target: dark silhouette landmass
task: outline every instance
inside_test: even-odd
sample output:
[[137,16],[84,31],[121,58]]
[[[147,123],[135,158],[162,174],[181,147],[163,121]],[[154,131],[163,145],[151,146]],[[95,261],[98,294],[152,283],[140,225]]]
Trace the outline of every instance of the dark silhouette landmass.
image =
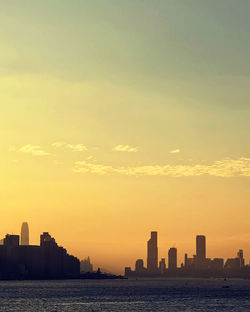
[[81,272],[80,277],[80,279],[124,279],[125,277],[121,275],[115,275],[108,273],[102,273],[99,267],[98,269],[95,273],[94,271],[90,272]]

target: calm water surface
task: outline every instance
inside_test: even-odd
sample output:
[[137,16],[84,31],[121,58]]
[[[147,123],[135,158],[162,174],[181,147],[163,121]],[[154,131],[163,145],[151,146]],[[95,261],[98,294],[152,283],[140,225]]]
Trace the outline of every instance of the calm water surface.
[[142,280],[103,280],[99,281],[83,280],[49,281],[0,281],[0,311],[46,311],[50,312],[63,311],[107,311],[111,312],[116,311],[169,311],[173,312],[178,311],[200,311],[204,312],[209,311],[250,311],[250,280],[230,280],[226,281],[209,279],[161,279],[153,280],[146,279]]

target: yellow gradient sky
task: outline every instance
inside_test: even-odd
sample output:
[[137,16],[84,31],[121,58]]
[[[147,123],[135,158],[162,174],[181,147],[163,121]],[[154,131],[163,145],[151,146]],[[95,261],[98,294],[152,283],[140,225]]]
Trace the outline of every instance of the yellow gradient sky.
[[31,243],[38,244],[40,232],[47,231],[71,253],[81,258],[89,255],[95,265],[121,273],[124,266],[133,266],[137,258],[146,258],[146,242],[152,229],[159,231],[159,257],[167,257],[168,248],[176,245],[180,264],[186,251],[191,255],[195,253],[195,234],[207,235],[207,257],[234,257],[239,248],[243,249],[248,264],[250,256],[250,91],[250,71],[249,54],[250,50],[249,19],[250,2],[242,0],[201,1],[197,0],[135,0],[131,1],[113,0],[81,0],[64,1],[12,0],[1,3],[0,22],[0,146],[1,157],[0,194],[0,207],[1,211],[0,236],[20,231],[22,221],[29,222]]

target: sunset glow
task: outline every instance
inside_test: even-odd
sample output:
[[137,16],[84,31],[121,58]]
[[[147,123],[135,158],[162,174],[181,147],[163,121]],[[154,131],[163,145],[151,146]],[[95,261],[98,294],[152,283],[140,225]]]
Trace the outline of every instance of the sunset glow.
[[241,6],[234,0],[208,1],[135,0],[131,2],[122,0],[48,1],[3,1],[0,13],[0,142],[1,160],[0,193],[1,216],[0,239],[7,233],[20,233],[22,221],[29,223],[30,244],[38,244],[40,233],[47,231],[72,254],[81,259],[90,256],[95,268],[100,267],[120,274],[126,266],[134,267],[134,260],[142,257],[146,260],[146,242],[151,231],[158,231],[159,258],[167,257],[169,248],[178,247],[178,265],[184,261],[184,253],[195,254],[195,235],[200,234],[207,236],[207,257],[234,257],[239,249],[243,249],[247,264],[250,258],[250,120],[249,17],[250,1]]

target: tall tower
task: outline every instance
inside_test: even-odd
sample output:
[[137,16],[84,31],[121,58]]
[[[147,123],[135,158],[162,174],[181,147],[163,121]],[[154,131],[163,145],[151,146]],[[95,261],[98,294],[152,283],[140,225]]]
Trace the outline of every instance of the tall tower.
[[175,248],[170,248],[168,252],[168,269],[171,270],[176,270],[177,268],[177,249]]
[[206,259],[206,237],[203,235],[197,235],[196,238],[196,255],[197,263],[200,264],[204,264]]
[[240,249],[237,254],[237,258],[239,258],[240,262],[240,267],[243,268],[245,264],[245,261],[243,255],[243,251],[244,250]]
[[159,270],[161,274],[164,274],[166,270],[166,267],[165,258],[162,258],[160,262],[159,263]]
[[143,259],[137,259],[136,261],[135,268],[135,272],[138,273],[143,273],[144,269],[144,264]]
[[22,224],[21,231],[21,245],[29,245],[29,229],[28,224],[27,222],[23,222]]
[[157,232],[153,231],[152,233],[151,231],[151,238],[148,240],[147,245],[147,269],[149,273],[157,273],[158,269],[158,255],[157,236]]

